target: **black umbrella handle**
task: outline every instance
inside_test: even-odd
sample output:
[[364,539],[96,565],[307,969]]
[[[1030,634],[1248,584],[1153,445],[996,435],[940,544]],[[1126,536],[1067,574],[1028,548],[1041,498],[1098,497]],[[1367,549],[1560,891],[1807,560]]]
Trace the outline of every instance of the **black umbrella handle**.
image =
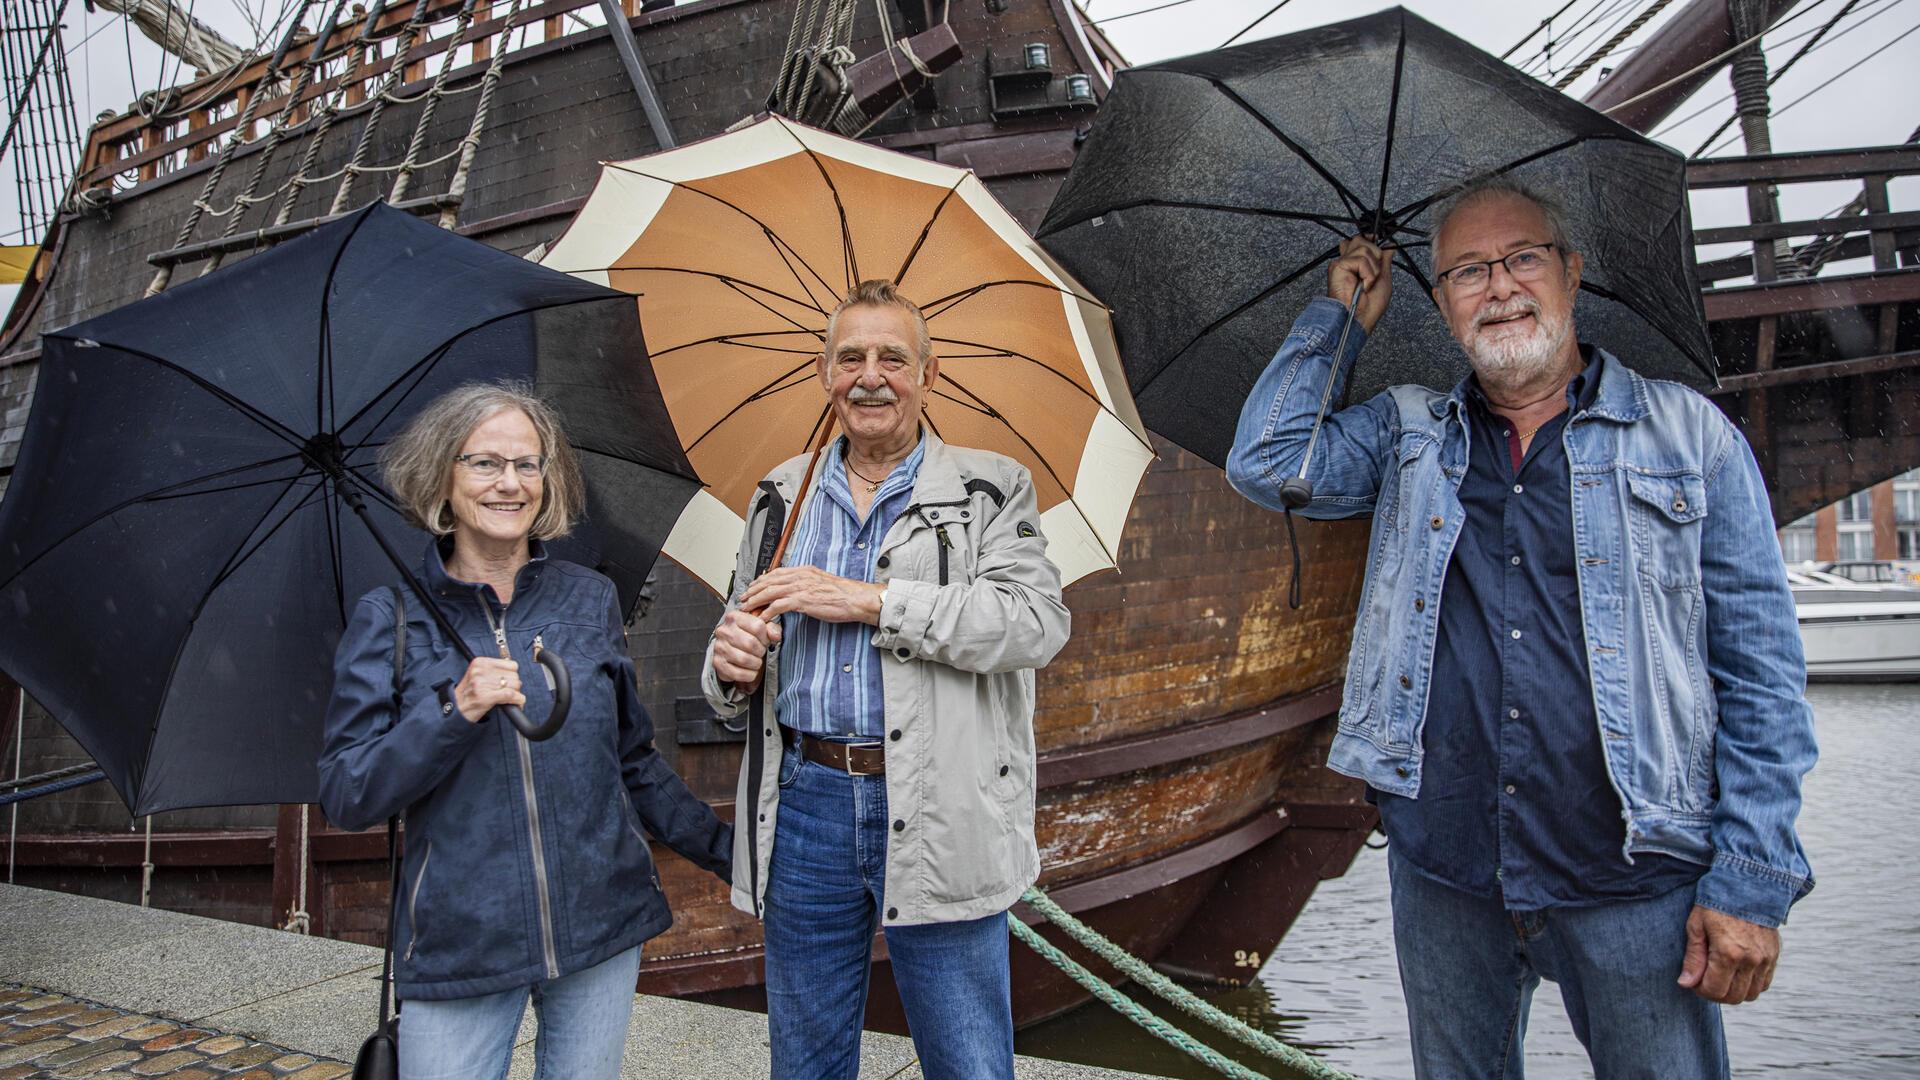
[[535,651],[535,662],[547,671],[553,685],[552,704],[547,721],[535,725],[519,706],[504,705],[497,707],[521,735],[531,742],[544,741],[558,732],[565,721],[570,708],[571,692],[569,672],[559,655],[550,649],[540,648]]
[[1330,404],[1334,386],[1338,383],[1338,374],[1349,332],[1357,316],[1357,306],[1364,288],[1363,284],[1357,283],[1348,307],[1348,318],[1345,322],[1332,357],[1332,367],[1325,385],[1306,449],[1296,475],[1283,483],[1280,494],[1283,505],[1289,509],[1305,508],[1313,499],[1313,485],[1307,478],[1310,463]]

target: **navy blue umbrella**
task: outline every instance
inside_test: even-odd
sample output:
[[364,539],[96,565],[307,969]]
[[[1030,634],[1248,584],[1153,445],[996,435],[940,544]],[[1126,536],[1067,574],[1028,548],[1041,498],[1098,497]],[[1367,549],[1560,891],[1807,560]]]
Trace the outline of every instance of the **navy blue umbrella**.
[[[631,297],[558,273],[376,204],[287,243],[160,295],[45,336],[33,410],[0,514],[0,662],[94,757],[135,815],[192,806],[312,801],[335,646],[354,601],[370,588],[405,580],[432,614],[441,614],[410,571],[427,540],[407,526],[378,476],[377,455],[387,439],[439,393],[472,379],[529,378],[559,410],[588,477],[590,512],[580,540],[553,550],[612,575],[629,610],[671,524],[698,487],[654,384]],[[511,718],[529,738],[552,734],[561,716]]]

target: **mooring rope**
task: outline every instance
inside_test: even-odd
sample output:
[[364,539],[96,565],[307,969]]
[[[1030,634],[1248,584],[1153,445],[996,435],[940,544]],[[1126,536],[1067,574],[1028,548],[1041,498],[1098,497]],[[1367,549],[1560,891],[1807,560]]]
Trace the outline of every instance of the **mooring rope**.
[[[1355,1080],[1351,1076],[1314,1057],[1244,1023],[1198,997],[1061,908],[1037,888],[1030,888],[1021,899],[1070,937],[1146,989],[1189,1014],[1315,1080]],[[1058,960],[1046,950],[1059,951],[1009,912],[1009,922],[1018,937],[1103,1000],[1151,1032],[1215,1068],[1221,1067],[1168,1035],[1162,1029],[1171,1030],[1190,1043],[1191,1037],[1159,1020],[1157,1028],[1134,1015],[1128,1008],[1146,1011],[1060,952]],[[1226,1061],[1234,1070],[1242,1067]]]
[[106,778],[104,771],[96,769],[88,773],[36,787],[0,795],[0,806],[10,805],[93,783]]

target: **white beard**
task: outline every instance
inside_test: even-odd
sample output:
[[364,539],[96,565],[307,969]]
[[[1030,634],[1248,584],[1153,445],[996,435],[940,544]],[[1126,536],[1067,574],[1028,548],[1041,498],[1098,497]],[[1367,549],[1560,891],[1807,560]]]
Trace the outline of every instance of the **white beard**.
[[[1490,304],[1476,315],[1474,328],[1463,347],[1476,374],[1483,382],[1511,386],[1525,385],[1550,369],[1571,338],[1573,330],[1570,311],[1550,319],[1543,315],[1537,302],[1517,295],[1504,304]],[[1524,335],[1512,332],[1484,335],[1481,330],[1487,320],[1522,313],[1531,313],[1535,318],[1532,332]]]

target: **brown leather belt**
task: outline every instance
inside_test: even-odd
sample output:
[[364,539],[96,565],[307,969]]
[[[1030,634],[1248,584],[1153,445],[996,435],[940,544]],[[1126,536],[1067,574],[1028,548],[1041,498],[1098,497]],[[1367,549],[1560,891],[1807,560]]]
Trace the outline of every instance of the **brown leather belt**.
[[849,744],[820,738],[803,732],[794,732],[798,737],[802,756],[806,759],[853,776],[885,775],[885,759],[884,744],[879,742]]

